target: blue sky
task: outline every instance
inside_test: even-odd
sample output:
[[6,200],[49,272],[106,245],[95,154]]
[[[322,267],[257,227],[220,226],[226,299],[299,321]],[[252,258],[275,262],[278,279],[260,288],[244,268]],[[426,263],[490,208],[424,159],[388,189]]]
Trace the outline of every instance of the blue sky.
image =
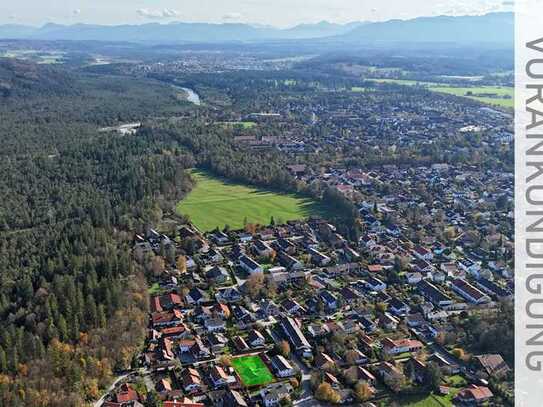
[[492,11],[503,11],[512,9],[512,1],[502,0],[267,0],[0,0],[0,23],[41,25],[47,22],[53,22],[66,24],[77,23],[117,24],[132,23],[185,21],[194,22],[238,22],[286,27],[302,23],[310,23],[324,20],[343,23],[351,21],[375,21],[396,18],[402,19],[443,14],[451,15],[480,14]]

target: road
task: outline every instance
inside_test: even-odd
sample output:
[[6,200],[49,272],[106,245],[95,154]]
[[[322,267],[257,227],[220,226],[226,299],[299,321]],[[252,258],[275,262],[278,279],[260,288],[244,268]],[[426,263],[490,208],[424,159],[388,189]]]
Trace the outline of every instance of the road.
[[[322,406],[326,406],[326,404],[321,403],[313,397],[313,392],[311,386],[311,371],[299,358],[296,354],[292,353],[290,359],[295,363],[302,374],[301,382],[300,385],[303,390],[300,398],[293,402],[293,405],[298,406],[305,407]],[[275,343],[278,343],[284,339],[276,333],[274,329],[269,329],[268,332],[272,337]]]
[[107,395],[114,390],[118,383],[130,375],[133,372],[128,372],[124,374],[116,378],[116,379],[107,390],[106,390],[101,398],[92,405],[95,407],[101,407]]

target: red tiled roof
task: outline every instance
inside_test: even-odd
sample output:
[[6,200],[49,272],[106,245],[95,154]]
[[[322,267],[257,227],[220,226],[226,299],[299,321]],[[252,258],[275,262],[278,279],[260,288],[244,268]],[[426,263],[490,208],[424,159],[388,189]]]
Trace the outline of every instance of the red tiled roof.
[[139,400],[139,396],[137,392],[128,384],[123,384],[118,391],[115,396],[115,399],[117,403],[121,403],[131,401],[135,401]]

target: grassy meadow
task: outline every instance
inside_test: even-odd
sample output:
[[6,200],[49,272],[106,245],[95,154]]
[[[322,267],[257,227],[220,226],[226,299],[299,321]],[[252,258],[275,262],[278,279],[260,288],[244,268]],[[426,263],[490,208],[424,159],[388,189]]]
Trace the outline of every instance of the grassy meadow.
[[[411,80],[395,79],[390,79],[385,78],[381,79],[368,79],[371,81],[379,83],[387,83],[408,86],[414,86],[416,85],[425,87],[432,91],[437,92],[455,95],[456,96],[465,97],[490,105],[513,108],[514,106],[514,88],[505,86],[468,86],[464,87],[450,86],[446,84]],[[476,96],[479,94],[486,94],[494,94],[498,97],[482,96]],[[467,95],[469,91],[474,95]]]
[[177,204],[176,211],[181,214],[189,216],[192,222],[202,231],[211,231],[217,227],[222,228],[227,225],[234,229],[243,228],[245,219],[249,223],[269,224],[272,215],[277,223],[292,220],[306,218],[312,215],[325,215],[325,208],[310,199],[290,194],[283,194],[236,183],[220,178],[215,177],[205,172],[193,170],[191,174],[196,181],[195,187],[187,197]]

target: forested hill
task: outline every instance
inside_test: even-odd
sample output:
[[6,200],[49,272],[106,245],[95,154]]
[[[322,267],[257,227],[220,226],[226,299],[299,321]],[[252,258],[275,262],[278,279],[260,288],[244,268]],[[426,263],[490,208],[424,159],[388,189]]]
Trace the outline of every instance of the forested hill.
[[145,280],[133,263],[130,255],[131,235],[160,216],[162,209],[183,196],[190,188],[190,181],[182,170],[193,165],[192,155],[180,149],[171,149],[168,141],[158,138],[121,137],[115,133],[99,133],[99,127],[182,108],[166,87],[151,83],[143,85],[124,79],[81,76],[26,63],[2,61],[0,77],[4,87],[10,88],[0,99],[0,137],[3,144],[0,153],[0,192],[2,199],[0,206],[0,406],[79,406],[99,395],[99,389],[109,384],[114,370],[128,367],[135,347],[141,345],[146,319]]
[[0,58],[0,97],[17,96],[31,96],[41,93],[46,94],[65,95],[74,93],[73,84],[73,78],[65,71],[63,72],[52,67],[35,65],[35,64],[16,59]]

